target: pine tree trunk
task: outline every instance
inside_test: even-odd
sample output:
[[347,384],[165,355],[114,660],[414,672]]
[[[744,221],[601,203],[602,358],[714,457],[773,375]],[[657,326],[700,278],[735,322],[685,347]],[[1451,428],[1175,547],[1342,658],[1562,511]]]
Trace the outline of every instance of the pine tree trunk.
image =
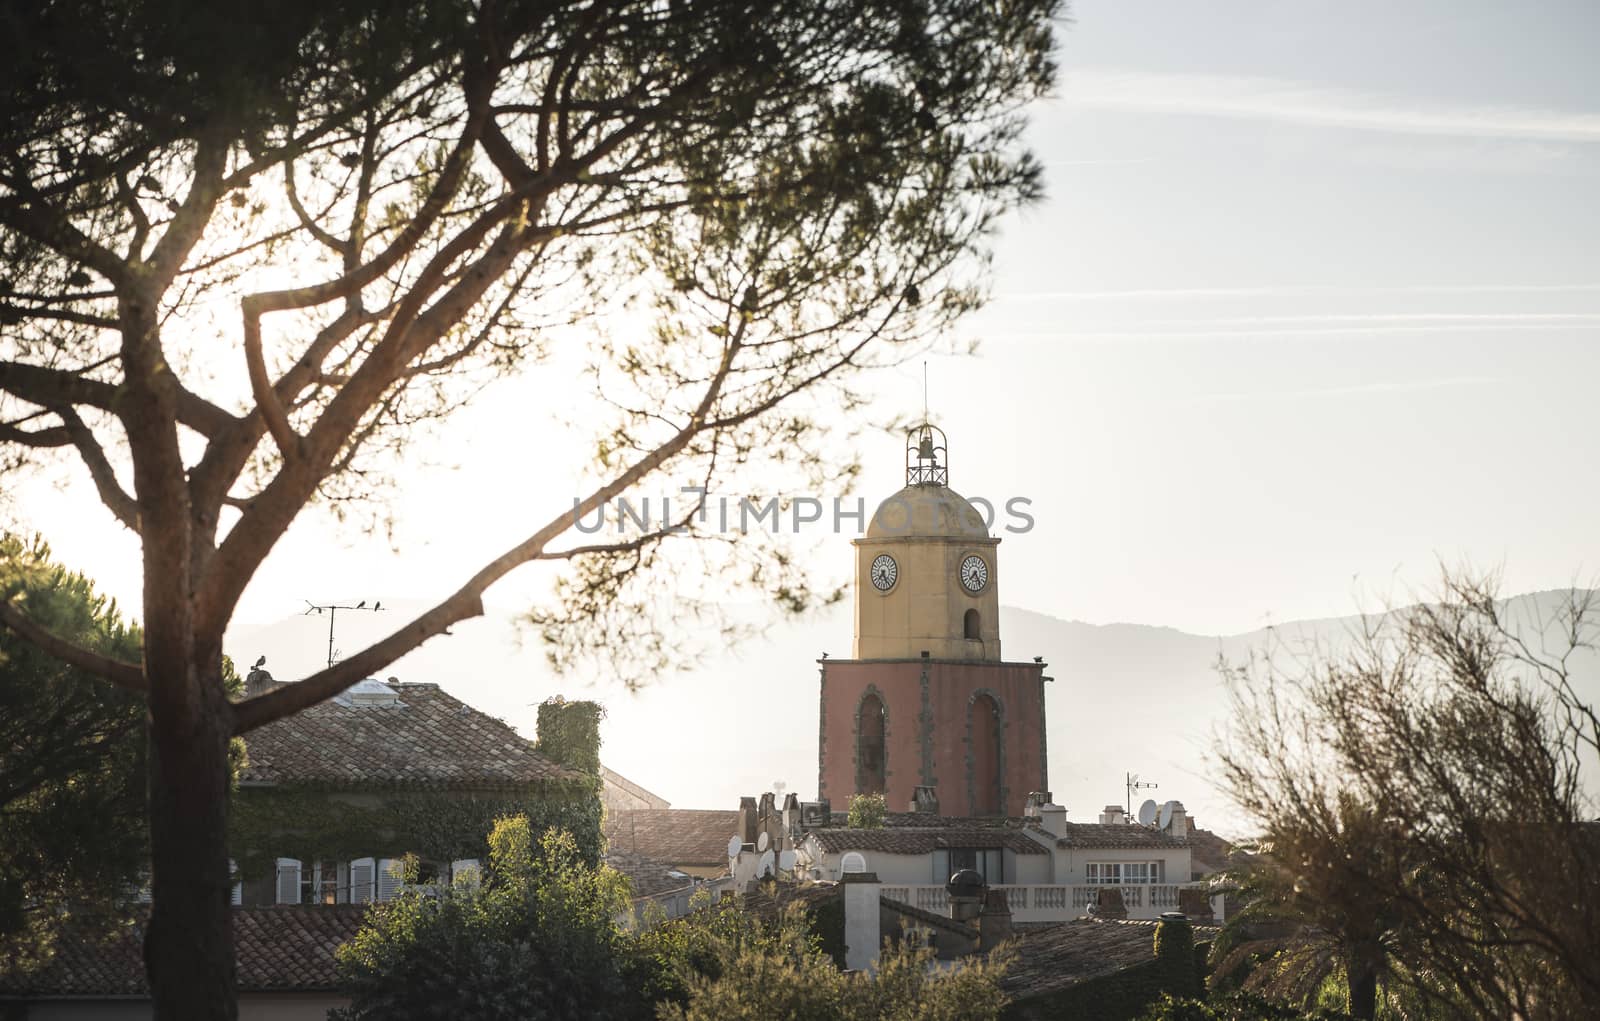
[[150,802],[153,906],[143,950],[158,1021],[235,1021],[237,1014],[226,823],[228,809],[230,710],[220,684],[195,681],[214,672],[189,669],[180,692],[152,692]]
[[1364,1021],[1372,1021],[1375,1015],[1377,984],[1377,970],[1371,964],[1352,962],[1347,972],[1349,999],[1349,1011],[1352,1017]]

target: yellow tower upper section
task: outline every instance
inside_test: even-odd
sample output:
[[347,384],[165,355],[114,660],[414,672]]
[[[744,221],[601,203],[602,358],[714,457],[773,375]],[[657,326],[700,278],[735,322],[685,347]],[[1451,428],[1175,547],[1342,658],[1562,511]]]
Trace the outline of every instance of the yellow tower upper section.
[[983,516],[970,502],[948,487],[943,433],[924,423],[907,436],[907,486],[880,504],[864,536],[853,541],[857,551],[854,651],[855,659],[913,659],[925,655],[937,659],[1000,660],[997,539],[990,537]]

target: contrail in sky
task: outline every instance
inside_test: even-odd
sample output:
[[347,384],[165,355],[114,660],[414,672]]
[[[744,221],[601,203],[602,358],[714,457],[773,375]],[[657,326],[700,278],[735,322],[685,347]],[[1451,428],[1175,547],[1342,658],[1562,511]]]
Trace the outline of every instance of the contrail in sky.
[[1600,114],[1587,111],[1555,110],[1504,105],[1449,105],[1287,79],[1195,73],[1166,73],[1090,68],[1066,71],[1060,103],[1066,109],[1107,109],[1265,120],[1392,133],[1600,143]]

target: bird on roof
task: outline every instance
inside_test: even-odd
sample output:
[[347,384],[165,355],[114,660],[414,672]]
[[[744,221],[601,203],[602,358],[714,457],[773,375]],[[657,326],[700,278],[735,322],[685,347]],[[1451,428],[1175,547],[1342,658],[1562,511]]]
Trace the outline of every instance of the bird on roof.
[[255,663],[251,669],[260,669],[266,664],[266,658],[263,654]]

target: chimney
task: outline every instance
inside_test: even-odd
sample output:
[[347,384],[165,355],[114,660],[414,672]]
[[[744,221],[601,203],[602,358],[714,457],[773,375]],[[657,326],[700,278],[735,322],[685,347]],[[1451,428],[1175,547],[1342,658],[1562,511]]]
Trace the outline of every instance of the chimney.
[[757,803],[755,797],[741,797],[738,812],[738,835],[742,843],[752,845],[756,842],[757,824]]
[[782,828],[787,842],[786,846],[798,842],[801,831],[800,823],[801,815],[798,798],[795,794],[790,793],[785,796],[781,811]]
[[1043,807],[1052,801],[1052,793],[1047,791],[1035,791],[1029,793],[1025,801],[1023,812],[1023,817],[1038,818]]
[[955,922],[969,923],[978,918],[983,906],[986,884],[982,876],[973,869],[962,869],[951,876],[947,884],[950,916]]
[[1125,920],[1129,916],[1121,888],[1116,886],[1100,886],[1094,888],[1095,900],[1088,906],[1088,912],[1091,917],[1115,920]]
[[880,899],[882,886],[876,874],[872,872],[843,873],[840,881],[843,888],[844,914],[845,965],[848,970],[864,971],[871,968],[876,962],[882,931]]
[[277,683],[272,675],[262,666],[258,665],[250,670],[245,677],[244,690],[245,697],[252,697],[271,689]]
[[978,919],[979,939],[978,951],[983,952],[993,949],[1012,935],[1012,916],[1005,890],[990,889],[985,896]]
[[1188,818],[1185,810],[1181,802],[1173,801],[1172,806],[1172,815],[1167,831],[1170,835],[1179,839],[1185,839],[1189,832]]
[[1041,828],[1052,836],[1059,837],[1065,835],[1066,817],[1067,811],[1065,807],[1046,802],[1040,809]]
[[935,786],[915,786],[909,811],[917,813],[939,814],[939,803]]
[[1128,822],[1122,805],[1106,805],[1099,817],[1100,824],[1113,825],[1122,825]]

